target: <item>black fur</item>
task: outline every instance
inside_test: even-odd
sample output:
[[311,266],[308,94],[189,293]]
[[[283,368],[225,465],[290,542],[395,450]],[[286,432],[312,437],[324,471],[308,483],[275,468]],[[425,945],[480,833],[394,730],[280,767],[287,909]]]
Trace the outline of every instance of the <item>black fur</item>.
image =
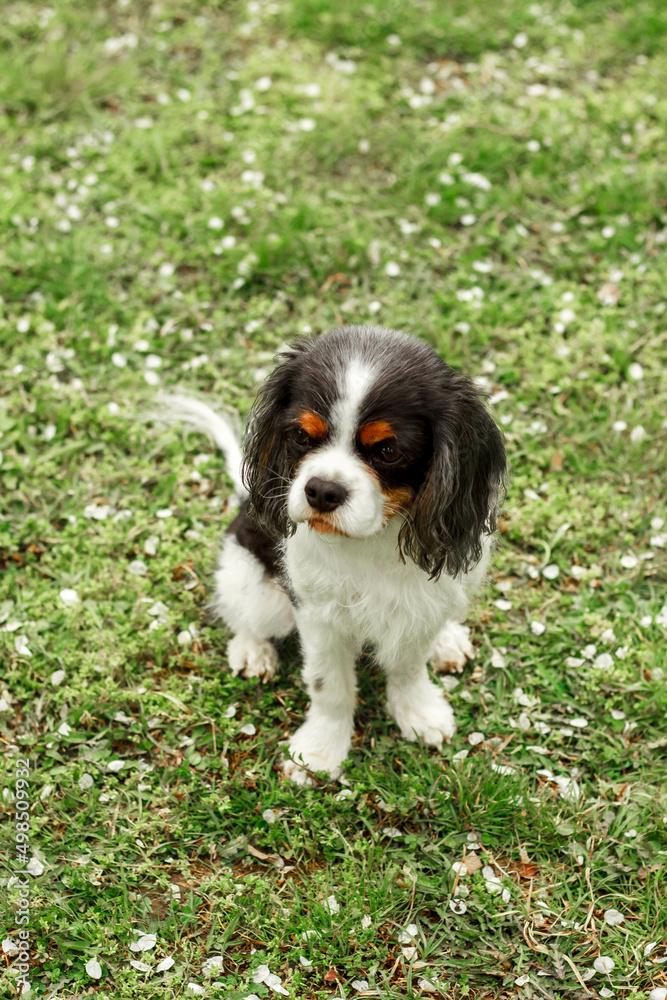
[[287,516],[286,496],[301,454],[293,438],[296,414],[310,408],[327,420],[339,392],[339,378],[354,357],[377,367],[377,377],[361,406],[359,426],[371,420],[387,420],[396,430],[405,457],[396,468],[382,468],[356,444],[358,449],[379,476],[383,486],[408,486],[412,495],[399,536],[399,550],[435,579],[443,572],[453,576],[469,570],[481,557],[483,536],[495,530],[498,506],[502,500],[506,468],[503,439],[473,383],[447,366],[426,343],[404,334],[372,327],[344,327],[319,338],[296,342],[278,358],[278,365],[265,384],[254,407],[246,435],[244,477],[250,493],[250,513],[271,537],[286,537],[296,529]]
[[238,514],[229,525],[227,531],[236,537],[239,544],[250,551],[265,568],[267,573],[271,576],[277,576],[281,570],[281,555],[275,539],[266,532],[248,512],[249,505],[248,501],[243,501]]

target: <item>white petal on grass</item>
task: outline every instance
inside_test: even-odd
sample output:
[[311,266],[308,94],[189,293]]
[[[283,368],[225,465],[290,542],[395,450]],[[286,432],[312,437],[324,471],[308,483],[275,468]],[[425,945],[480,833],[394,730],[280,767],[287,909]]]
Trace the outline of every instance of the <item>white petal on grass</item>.
[[604,956],[600,956],[594,960],[593,966],[596,971],[603,974],[610,974],[613,970],[615,966],[615,962],[610,957]]
[[530,624],[531,631],[534,636],[539,636],[545,633],[546,627],[543,623],[533,620]]
[[601,234],[605,239],[609,239],[614,236],[616,230],[614,226],[608,225],[601,230]]
[[418,934],[418,928],[416,924],[409,924],[404,931],[399,932],[397,939],[399,943],[408,945],[412,943]]
[[638,425],[634,427],[630,435],[630,440],[634,443],[638,443],[642,441],[646,436],[646,431],[642,425]]
[[160,378],[156,371],[150,370],[145,371],[143,376],[146,383],[151,386],[155,386],[160,384]]
[[117,760],[110,761],[107,765],[107,770],[114,772],[118,772],[124,768],[125,762],[124,760],[116,759]]
[[65,670],[59,669],[61,670],[54,671],[50,676],[50,683],[54,686],[60,685],[65,678],[66,674]]
[[578,717],[569,720],[569,725],[570,725],[576,728],[583,728],[587,727],[589,723],[588,720],[582,717]]
[[476,214],[471,213],[467,213],[461,217],[459,221],[462,226],[467,227],[472,226],[477,220]]
[[161,519],[167,519],[173,515],[173,511],[169,508],[164,508],[156,511],[155,516]]
[[621,566],[626,569],[633,569],[637,566],[639,561],[634,554],[630,553],[625,555],[621,557],[620,562]]
[[624,922],[625,919],[623,914],[615,908],[611,908],[604,911],[604,919],[606,924],[610,926],[617,926]]
[[96,958],[92,958],[86,963],[85,968],[86,972],[89,977],[95,979],[100,979],[102,974],[102,970],[99,962]]
[[210,976],[215,972],[221,972],[223,969],[223,956],[219,955],[214,955],[207,958],[202,967],[202,973],[206,976]]
[[45,869],[44,865],[38,858],[33,856],[30,861],[26,868],[29,873],[35,876],[39,876],[42,875]]
[[13,957],[18,954],[20,949],[16,943],[9,937],[3,940],[2,945],[2,949],[5,954],[9,957]]
[[126,367],[127,363],[125,356],[118,352],[114,352],[111,357],[111,361],[114,366],[121,369]]
[[142,952],[150,950],[157,944],[157,935],[153,933],[148,934],[137,932],[134,933],[139,933],[138,939],[130,944],[130,950],[137,952]]
[[400,266],[397,262],[391,261],[386,264],[385,268],[385,272],[388,276],[393,277],[400,275]]
[[648,1000],[667,1000],[667,988],[663,987],[657,987],[650,992]]
[[62,736],[68,736],[72,731],[72,727],[65,721],[63,721],[57,730],[58,734]]
[[205,991],[204,987],[192,982],[187,984],[186,990],[191,993],[197,995],[204,995]]
[[148,570],[146,563],[143,560],[138,559],[131,561],[128,565],[128,570],[130,574],[137,576],[143,576],[147,574]]
[[480,732],[471,732],[468,737],[468,741],[471,746],[476,746],[484,741],[484,734]]
[[144,553],[151,556],[155,556],[156,554],[160,539],[159,540],[159,536],[151,535],[145,540],[143,549]]
[[71,608],[75,604],[79,604],[79,596],[76,591],[66,587],[65,590],[60,590],[60,599],[66,607]]
[[153,604],[147,611],[147,614],[153,617],[162,617],[167,615],[169,609],[163,602],[159,601]]
[[340,910],[340,905],[336,899],[335,895],[330,895],[327,899],[325,903],[325,908],[332,914],[338,913]]
[[608,653],[603,653],[596,657],[593,662],[593,666],[599,669],[609,669],[613,664],[613,657]]
[[167,971],[175,965],[175,960],[171,957],[167,957],[158,964],[155,971],[159,973]]
[[130,965],[137,970],[143,972],[151,972],[152,967],[146,963],[139,960],[131,960]]
[[307,132],[313,131],[316,127],[316,123],[314,119],[310,118],[304,118],[299,121],[298,126],[300,130]]
[[506,665],[506,661],[504,656],[498,649],[493,649],[491,657],[491,666],[495,668],[504,668]]
[[557,578],[559,574],[559,567],[555,564],[550,564],[543,569],[542,574],[545,578],[549,580],[553,580]]
[[466,913],[467,909],[467,905],[463,900],[457,899],[450,899],[449,906],[453,913],[457,915],[462,915]]
[[82,791],[86,790],[90,788],[94,785],[94,779],[89,773],[85,772],[80,777],[78,781],[78,786]]
[[224,226],[224,220],[218,216],[214,216],[209,219],[207,224],[209,229],[216,230],[221,230]]
[[249,723],[244,725],[244,726],[240,728],[239,732],[245,735],[254,736],[257,732],[256,728],[253,723]]
[[516,769],[508,765],[502,765],[491,762],[491,769],[497,773],[503,775],[508,775],[516,773]]
[[364,980],[353,980],[350,984],[351,988],[358,992],[367,991],[369,987],[368,981]]

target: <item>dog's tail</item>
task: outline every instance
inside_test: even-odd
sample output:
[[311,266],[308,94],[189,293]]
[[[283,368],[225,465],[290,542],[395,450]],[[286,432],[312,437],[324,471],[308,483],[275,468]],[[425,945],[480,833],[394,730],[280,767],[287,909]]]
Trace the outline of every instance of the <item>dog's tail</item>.
[[178,394],[159,394],[157,400],[159,409],[155,415],[157,419],[170,423],[182,423],[208,436],[223,453],[227,472],[234,485],[236,495],[240,500],[249,495],[242,478],[243,457],[238,437],[229,419],[200,400],[189,396]]

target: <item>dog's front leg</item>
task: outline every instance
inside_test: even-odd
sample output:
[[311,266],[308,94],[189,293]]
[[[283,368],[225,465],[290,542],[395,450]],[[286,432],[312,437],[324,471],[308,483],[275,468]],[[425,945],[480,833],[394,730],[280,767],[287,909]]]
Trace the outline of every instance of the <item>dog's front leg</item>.
[[347,757],[352,739],[356,698],[355,660],[359,651],[354,640],[313,609],[302,607],[296,615],[304,660],[302,674],[311,702],[304,722],[289,741],[288,749],[291,759],[286,759],[283,768],[285,774],[299,784],[311,783],[308,771],[327,771],[334,779],[340,772],[340,766]]
[[389,713],[397,722],[403,736],[409,740],[421,739],[426,744],[440,747],[451,739],[455,731],[454,714],[442,688],[429,679],[426,664],[430,643],[425,643],[423,650],[416,646],[394,650],[378,650],[378,657],[387,676],[387,700]]

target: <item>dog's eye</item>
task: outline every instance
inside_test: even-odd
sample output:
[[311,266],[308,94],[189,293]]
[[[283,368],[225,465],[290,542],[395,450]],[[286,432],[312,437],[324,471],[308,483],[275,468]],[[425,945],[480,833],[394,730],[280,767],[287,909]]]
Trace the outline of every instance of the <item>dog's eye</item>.
[[378,454],[383,463],[388,464],[393,464],[399,461],[402,456],[398,448],[393,443],[383,443],[379,449]]
[[311,443],[312,440],[309,434],[301,427],[295,427],[290,431],[291,440],[300,447],[308,447]]

